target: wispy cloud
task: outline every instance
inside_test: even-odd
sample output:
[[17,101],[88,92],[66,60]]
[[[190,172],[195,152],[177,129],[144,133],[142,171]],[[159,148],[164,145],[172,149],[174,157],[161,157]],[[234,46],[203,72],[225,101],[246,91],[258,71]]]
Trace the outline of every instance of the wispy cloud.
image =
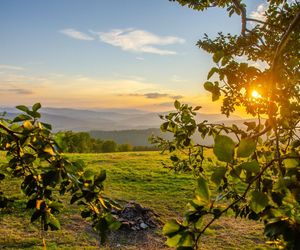
[[266,3],[262,3],[257,6],[256,10],[251,12],[250,15],[251,18],[257,19],[263,21],[267,20],[266,19],[265,12],[267,10],[268,6],[268,4]]
[[0,64],[0,69],[5,70],[12,70],[23,71],[26,70],[22,67],[12,65]]
[[172,102],[165,102],[161,103],[155,104],[155,106],[162,107],[168,107],[169,108],[174,107],[174,103]]
[[20,89],[5,89],[2,91],[13,93],[19,95],[30,95],[34,93],[32,90],[28,89],[22,89],[18,88]]
[[99,38],[101,41],[114,46],[119,47],[123,50],[128,51],[145,53],[149,53],[161,55],[174,55],[178,53],[175,51],[158,48],[158,46],[163,46],[177,44],[181,44],[185,42],[185,40],[181,38],[173,36],[159,36],[150,32],[143,30],[134,29],[130,28],[131,29],[114,29],[107,32],[98,32]]
[[95,38],[87,34],[71,28],[67,29],[60,30],[60,34],[61,33],[72,38],[80,40],[86,40],[88,41],[95,40]]
[[16,88],[12,86],[8,86],[6,85],[2,87],[5,87],[0,89],[0,94],[3,93],[1,94],[9,95],[13,94],[20,95],[30,95],[34,93],[31,89],[23,88]]
[[[176,100],[174,99],[180,99],[184,97],[181,95],[171,95],[166,93],[150,92],[148,93],[141,94],[139,93],[131,93],[127,95],[129,96],[140,97],[144,97],[148,99],[153,99],[168,98],[172,99]],[[120,96],[125,96],[122,94],[120,94]]]
[[149,99],[156,99],[164,97],[168,97],[170,95],[163,93],[158,93],[154,92],[152,93],[148,93],[144,94],[145,97]]
[[185,96],[179,95],[173,95],[175,96],[170,96],[171,99],[178,100],[183,98]]

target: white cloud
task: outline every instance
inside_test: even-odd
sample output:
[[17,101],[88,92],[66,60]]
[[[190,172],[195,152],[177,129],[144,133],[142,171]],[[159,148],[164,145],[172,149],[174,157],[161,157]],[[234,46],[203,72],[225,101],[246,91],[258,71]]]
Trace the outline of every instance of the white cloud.
[[176,44],[181,44],[185,42],[185,40],[181,38],[173,36],[159,36],[144,30],[130,29],[114,29],[108,32],[101,32],[97,33],[101,41],[106,43],[120,48],[126,51],[149,53],[161,55],[173,55],[177,54],[177,52],[170,50],[161,49],[156,46],[162,46]]
[[59,31],[63,34],[75,39],[91,41],[91,40],[95,40],[95,38],[89,35],[82,32],[78,31],[74,29],[68,28],[70,29],[66,29]]
[[22,67],[12,65],[8,65],[0,64],[0,69],[7,70],[14,70],[23,71],[26,70]]
[[267,10],[268,6],[267,2],[262,4],[258,5],[255,11],[253,11],[250,13],[250,17],[258,20],[264,21],[266,20],[265,11]]

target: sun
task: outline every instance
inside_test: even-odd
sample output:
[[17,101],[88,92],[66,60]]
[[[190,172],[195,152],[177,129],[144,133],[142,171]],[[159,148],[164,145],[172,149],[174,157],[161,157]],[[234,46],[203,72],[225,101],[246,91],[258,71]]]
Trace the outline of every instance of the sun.
[[258,92],[255,90],[253,90],[251,94],[252,97],[256,99],[257,99],[262,97],[259,92]]

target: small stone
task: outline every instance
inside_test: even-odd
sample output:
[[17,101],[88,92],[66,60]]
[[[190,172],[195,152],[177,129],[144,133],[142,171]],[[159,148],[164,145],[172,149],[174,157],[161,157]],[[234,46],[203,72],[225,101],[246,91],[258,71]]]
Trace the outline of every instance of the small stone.
[[140,223],[140,227],[143,229],[147,229],[149,226],[148,225],[144,223]]

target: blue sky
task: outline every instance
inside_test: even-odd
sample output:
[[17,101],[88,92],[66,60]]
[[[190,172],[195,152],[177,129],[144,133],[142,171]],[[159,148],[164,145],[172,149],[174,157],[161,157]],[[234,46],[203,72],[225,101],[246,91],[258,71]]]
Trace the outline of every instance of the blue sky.
[[[212,9],[203,13],[195,11],[166,0],[143,1],[139,0],[50,0],[1,0],[0,5],[0,30],[1,34],[0,45],[0,90],[1,106],[10,106],[22,103],[29,105],[37,101],[42,102],[43,106],[87,108],[137,108],[151,110],[168,110],[175,98],[192,104],[205,106],[204,112],[215,110],[216,105],[210,104],[210,97],[203,89],[202,84],[212,63],[209,55],[198,49],[195,44],[205,33],[214,37],[219,31],[237,33],[241,30],[238,16],[229,18],[224,10]],[[247,1],[249,12],[256,11],[262,1],[258,0]]]

